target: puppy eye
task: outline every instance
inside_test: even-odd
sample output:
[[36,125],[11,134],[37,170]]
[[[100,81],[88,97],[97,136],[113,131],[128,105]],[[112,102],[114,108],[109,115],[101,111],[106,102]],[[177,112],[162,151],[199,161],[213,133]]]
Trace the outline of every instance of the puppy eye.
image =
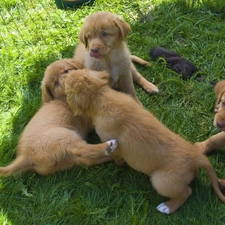
[[108,33],[107,32],[103,32],[102,35],[104,37],[108,36]]
[[59,82],[57,81],[55,81],[54,85],[57,86],[59,85]]
[[64,69],[64,73],[69,73],[70,69],[66,69],[65,71]]
[[225,102],[222,102],[222,106],[225,107]]

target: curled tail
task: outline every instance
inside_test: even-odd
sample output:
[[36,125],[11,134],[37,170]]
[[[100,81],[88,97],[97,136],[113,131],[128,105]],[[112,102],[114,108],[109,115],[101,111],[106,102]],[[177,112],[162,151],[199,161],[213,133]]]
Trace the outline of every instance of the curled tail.
[[30,169],[31,167],[31,165],[27,158],[23,156],[18,156],[12,163],[5,167],[0,167],[0,176],[8,176],[23,172],[24,171],[26,171]]
[[218,177],[217,176],[213,167],[208,159],[205,155],[201,155],[201,157],[199,161],[199,166],[204,168],[208,174],[213,188],[218,197],[221,201],[225,203],[225,197],[222,193],[219,187]]

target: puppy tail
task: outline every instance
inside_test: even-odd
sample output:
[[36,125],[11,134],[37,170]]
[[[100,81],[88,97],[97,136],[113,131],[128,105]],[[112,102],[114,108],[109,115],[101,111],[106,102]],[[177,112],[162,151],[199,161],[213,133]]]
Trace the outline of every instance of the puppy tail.
[[220,189],[219,184],[218,178],[215,171],[213,167],[206,156],[205,155],[201,155],[201,157],[199,161],[199,166],[204,168],[208,174],[213,188],[218,197],[221,201],[225,203],[225,197],[222,193]]
[[20,173],[24,171],[26,171],[30,169],[31,167],[31,165],[26,157],[22,156],[18,156],[12,163],[5,167],[0,167],[0,176],[8,176]]

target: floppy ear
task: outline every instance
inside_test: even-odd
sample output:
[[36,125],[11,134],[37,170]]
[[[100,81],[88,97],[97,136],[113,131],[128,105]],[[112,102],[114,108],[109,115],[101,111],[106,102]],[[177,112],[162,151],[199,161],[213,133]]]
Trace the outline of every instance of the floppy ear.
[[72,64],[78,69],[83,69],[84,67],[84,65],[74,60],[73,59],[73,63]]
[[79,39],[85,46],[85,48],[88,48],[88,40],[86,36],[85,38],[85,29],[86,28],[82,27],[79,34]]
[[69,105],[75,116],[76,115],[80,115],[84,112],[85,112],[87,108],[90,104],[91,103],[93,94],[92,95],[92,90],[90,90],[90,86],[91,82],[90,83],[89,77],[82,73],[85,71],[81,70],[83,71],[75,71],[66,77],[65,82],[65,90],[67,98],[67,102]]
[[83,114],[85,111],[88,103],[87,102],[86,97],[84,100],[82,95],[80,95],[73,93],[68,93],[67,96],[67,102],[69,105],[71,109],[75,116],[77,116]]
[[106,71],[101,71],[100,74],[100,78],[108,81],[110,77],[109,73]]
[[[89,70],[89,74],[93,76],[91,77],[97,78],[98,80],[97,86],[103,86],[109,83],[109,80],[110,76],[108,72],[106,71],[95,71]],[[102,79],[100,80],[100,82],[98,78]]]
[[130,25],[123,20],[122,18],[118,17],[114,20],[115,25],[120,29],[121,36],[124,41],[125,41],[126,38],[128,34],[131,29]]
[[225,90],[225,80],[221,80],[223,81],[219,81],[216,85],[214,89],[215,94],[217,98],[216,103],[216,105],[220,103],[222,95],[224,94]]
[[42,101],[44,102],[48,102],[52,100],[53,100],[54,96],[52,94],[50,90],[46,85],[47,84],[44,84],[43,80],[41,84],[42,97]]
[[225,91],[220,92],[217,96],[217,97],[215,105],[217,106],[221,101],[222,96],[223,96]]

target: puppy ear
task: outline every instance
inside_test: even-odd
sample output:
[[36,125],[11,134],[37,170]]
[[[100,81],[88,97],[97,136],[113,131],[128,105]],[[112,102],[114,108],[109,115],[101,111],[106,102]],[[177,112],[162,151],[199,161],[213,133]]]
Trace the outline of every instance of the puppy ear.
[[215,105],[216,107],[219,103],[220,104],[222,96],[225,94],[225,91],[221,92],[217,95],[217,97]]
[[86,36],[85,38],[85,29],[86,28],[82,27],[79,34],[79,39],[85,46],[85,48],[88,48],[88,40]]
[[77,70],[75,71],[70,73],[65,79],[65,90],[67,98],[67,102],[69,105],[75,116],[76,115],[80,115],[85,112],[90,103],[92,96],[92,90],[89,89],[89,83],[90,85],[89,77],[84,74],[84,70]]
[[88,72],[91,76],[92,74],[92,77],[97,78],[99,78],[103,80],[109,80],[110,76],[108,72],[106,71],[96,71],[88,70]]
[[221,80],[223,81],[219,81],[216,85],[214,89],[215,94],[217,98],[216,103],[216,105],[220,103],[222,97],[225,91],[225,80]]
[[73,68],[79,69],[83,69],[84,67],[85,66],[81,63],[73,59],[70,59],[71,64],[75,67]]
[[41,84],[42,97],[42,101],[44,102],[48,102],[52,100],[53,100],[54,96],[52,94],[50,90],[44,82],[43,80]]
[[108,72],[106,71],[101,71],[100,74],[100,78],[102,79],[109,80],[110,76]]
[[109,84],[109,81],[110,77],[109,73],[105,71],[101,71],[100,73],[99,71],[100,75],[99,77],[101,78],[101,83],[100,81],[98,85],[102,87]]
[[123,20],[122,18],[118,17],[114,20],[115,25],[119,28],[121,34],[122,40],[123,38],[124,42],[128,34],[131,29],[130,25]]
[[75,116],[81,115],[85,112],[86,108],[87,104],[86,106],[87,102],[85,98],[84,100],[82,95],[78,95],[74,93],[73,95],[73,93],[69,93],[68,95],[67,93],[67,102],[69,105],[71,109]]

